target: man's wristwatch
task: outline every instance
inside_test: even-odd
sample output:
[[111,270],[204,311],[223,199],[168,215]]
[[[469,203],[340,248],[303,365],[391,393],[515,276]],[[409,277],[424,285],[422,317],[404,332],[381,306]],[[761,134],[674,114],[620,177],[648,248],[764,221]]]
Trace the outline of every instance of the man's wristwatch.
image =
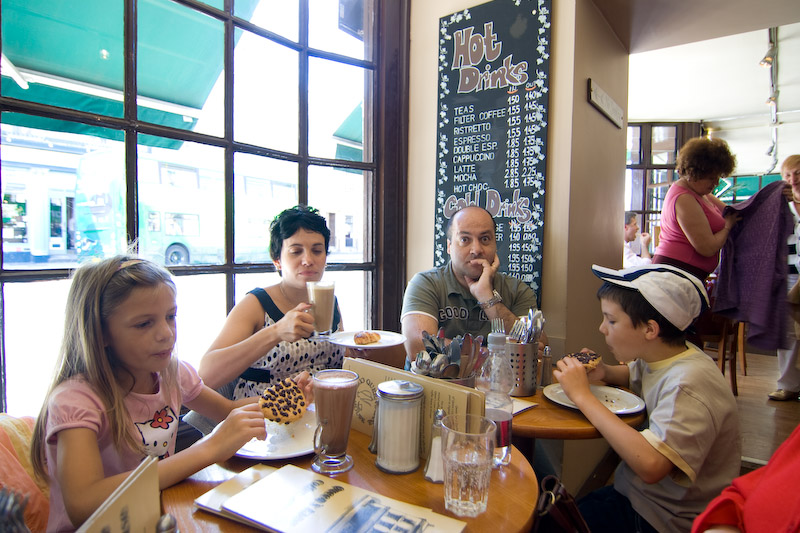
[[485,310],[493,306],[498,303],[502,302],[502,298],[497,290],[493,290],[493,297],[488,300],[484,302],[479,302],[480,308]]

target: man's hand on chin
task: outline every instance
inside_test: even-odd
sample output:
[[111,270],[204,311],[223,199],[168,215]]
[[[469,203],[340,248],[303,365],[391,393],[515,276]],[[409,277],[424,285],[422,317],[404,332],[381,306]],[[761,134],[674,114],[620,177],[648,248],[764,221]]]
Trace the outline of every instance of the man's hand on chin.
[[488,260],[481,258],[471,260],[470,264],[476,266],[480,266],[482,270],[480,277],[476,279],[465,277],[467,284],[472,295],[479,301],[485,301],[491,298],[493,294],[493,278],[495,273],[499,267],[500,263],[498,256],[496,254],[491,265]]

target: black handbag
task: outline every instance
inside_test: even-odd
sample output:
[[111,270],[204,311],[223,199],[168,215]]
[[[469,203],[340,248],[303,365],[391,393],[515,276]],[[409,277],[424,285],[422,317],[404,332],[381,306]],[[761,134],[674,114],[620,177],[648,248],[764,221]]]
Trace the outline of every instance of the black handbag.
[[534,524],[531,533],[590,533],[589,528],[582,516],[573,497],[568,492],[559,478],[553,475],[549,475],[541,480],[541,489],[534,516]]

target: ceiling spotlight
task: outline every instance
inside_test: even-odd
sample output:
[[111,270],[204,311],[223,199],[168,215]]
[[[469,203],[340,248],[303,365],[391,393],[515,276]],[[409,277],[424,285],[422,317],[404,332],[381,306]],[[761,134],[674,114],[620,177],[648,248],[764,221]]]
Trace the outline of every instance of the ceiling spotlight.
[[775,45],[771,45],[766,54],[759,63],[762,67],[767,67],[771,66],[774,60],[777,51]]

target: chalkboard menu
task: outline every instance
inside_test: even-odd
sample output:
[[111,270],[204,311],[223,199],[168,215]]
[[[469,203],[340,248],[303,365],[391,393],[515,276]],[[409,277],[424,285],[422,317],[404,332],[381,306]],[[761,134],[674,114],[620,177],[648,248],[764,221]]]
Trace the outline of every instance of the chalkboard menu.
[[438,267],[447,262],[445,229],[448,221],[457,210],[469,204],[486,208],[496,220],[498,252],[502,271],[529,283],[540,299],[548,105],[550,30],[550,0],[496,0],[440,18],[439,62],[438,151],[434,261]]

